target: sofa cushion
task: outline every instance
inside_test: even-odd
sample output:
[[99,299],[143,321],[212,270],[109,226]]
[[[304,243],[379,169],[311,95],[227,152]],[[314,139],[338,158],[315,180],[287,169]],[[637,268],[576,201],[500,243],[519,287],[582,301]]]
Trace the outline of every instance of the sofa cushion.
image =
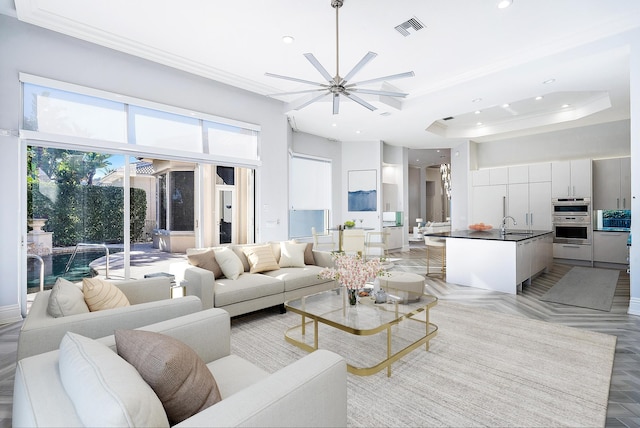
[[304,258],[304,254],[307,244],[303,243],[297,243],[293,242],[283,241],[281,244],[281,255],[279,265],[281,267],[305,267]]
[[279,269],[279,266],[274,255],[270,244],[261,245],[244,247],[243,251],[249,261],[250,269],[249,273],[257,273]]
[[307,245],[304,254],[304,261],[305,265],[316,265],[315,260],[313,252],[313,243],[307,243]]
[[113,284],[111,282],[97,278],[84,278],[82,282],[83,286],[83,292],[85,301],[90,311],[96,311],[116,308],[119,307],[131,306],[125,294]]
[[63,278],[57,278],[48,299],[47,313],[54,318],[91,312],[90,311],[84,299],[84,295],[82,289],[73,283]]
[[198,267],[208,270],[213,272],[215,278],[219,278],[223,276],[222,270],[215,257],[215,253],[213,249],[209,248],[203,252],[191,253],[187,252],[187,257],[189,264]]
[[223,247],[219,248],[214,249],[216,259],[225,277],[229,279],[236,280],[244,271],[243,263],[238,257],[234,251],[227,247]]
[[[245,273],[241,275],[234,281],[224,278],[216,280],[214,285],[215,303],[215,307],[222,307],[233,304],[282,293],[284,292],[284,283],[278,279],[268,276],[269,272],[256,274]],[[278,270],[272,272],[280,272]]]
[[73,401],[76,411],[84,426],[169,426],[162,404],[149,385],[143,380],[134,367],[120,357],[104,344],[68,331],[61,341],[59,356],[59,366],[61,382],[67,394]]
[[118,354],[135,367],[145,381],[149,384],[163,404],[170,424],[174,425],[218,402],[221,398],[215,379],[202,359],[187,345],[175,338],[155,332],[139,330],[115,330],[115,337],[116,347]]
[[284,283],[284,291],[290,291],[326,282],[328,281],[325,279],[317,278],[322,268],[318,266],[306,266],[303,268],[282,268],[278,271],[264,272],[262,275],[278,279]]

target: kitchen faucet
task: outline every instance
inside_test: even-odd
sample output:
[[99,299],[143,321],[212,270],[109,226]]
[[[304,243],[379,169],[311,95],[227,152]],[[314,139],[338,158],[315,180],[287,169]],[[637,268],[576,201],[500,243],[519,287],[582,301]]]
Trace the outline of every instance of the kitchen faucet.
[[517,223],[515,219],[511,216],[505,216],[504,218],[503,216],[501,227],[501,234],[504,235],[505,235],[506,231],[507,219],[509,219],[510,218],[513,222],[513,226],[517,225]]

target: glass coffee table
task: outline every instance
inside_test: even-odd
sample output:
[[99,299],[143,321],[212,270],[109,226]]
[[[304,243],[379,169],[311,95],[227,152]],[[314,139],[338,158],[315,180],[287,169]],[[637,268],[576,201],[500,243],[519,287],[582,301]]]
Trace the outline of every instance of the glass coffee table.
[[[285,309],[301,315],[301,324],[288,329],[285,333],[285,341],[311,353],[318,349],[321,335],[323,349],[330,349],[346,357],[348,372],[358,375],[372,375],[386,368],[387,376],[391,376],[391,364],[422,345],[429,351],[429,341],[437,335],[437,326],[429,322],[429,310],[437,304],[437,297],[424,294],[418,301],[406,302],[401,298],[389,295],[386,303],[376,304],[372,297],[362,297],[357,305],[351,306],[346,300],[346,291],[343,287],[285,302]],[[380,333],[386,332],[386,338]]]

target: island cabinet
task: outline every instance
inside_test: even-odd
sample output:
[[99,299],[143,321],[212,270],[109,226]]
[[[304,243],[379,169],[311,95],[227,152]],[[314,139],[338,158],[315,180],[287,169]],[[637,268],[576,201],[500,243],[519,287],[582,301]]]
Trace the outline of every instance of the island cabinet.
[[630,158],[619,158],[596,160],[593,161],[593,210],[631,209],[631,175]]
[[499,231],[493,230],[488,232],[458,231],[452,231],[446,239],[446,258],[447,262],[446,275],[447,282],[455,284],[515,294],[521,289],[523,283],[529,283],[531,278],[540,272],[548,270],[553,262],[553,254],[552,231],[533,231],[529,234],[523,235],[517,234],[501,236]]
[[558,162],[552,162],[552,198],[579,197],[590,197],[592,185],[592,167],[590,159],[575,160]]

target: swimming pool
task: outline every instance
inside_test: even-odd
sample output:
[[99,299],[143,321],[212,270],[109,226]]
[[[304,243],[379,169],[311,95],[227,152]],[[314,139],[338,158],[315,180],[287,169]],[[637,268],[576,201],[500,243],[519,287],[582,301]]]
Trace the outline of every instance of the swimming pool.
[[[46,256],[42,256],[45,266],[44,289],[49,289],[53,287],[57,278],[62,277],[72,282],[76,282],[80,281],[84,278],[96,276],[98,273],[88,265],[93,261],[105,256],[105,252],[101,250],[99,251],[86,251],[77,253],[68,271],[65,274],[65,267],[73,253],[59,253]],[[39,275],[40,269],[40,263],[34,259],[28,259],[27,264],[27,292],[30,293],[39,291],[40,283]],[[120,252],[117,250],[110,250],[110,254]]]

